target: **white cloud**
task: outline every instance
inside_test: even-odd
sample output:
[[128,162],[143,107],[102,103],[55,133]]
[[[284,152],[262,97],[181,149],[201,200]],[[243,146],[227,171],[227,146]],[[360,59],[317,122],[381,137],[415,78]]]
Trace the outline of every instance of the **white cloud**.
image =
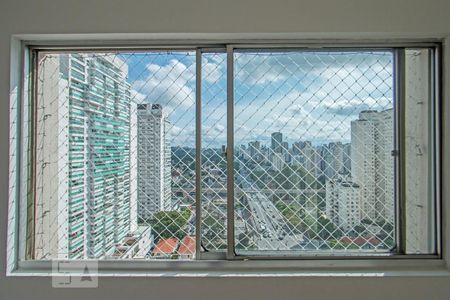
[[169,113],[174,110],[180,107],[189,108],[195,104],[195,93],[192,87],[192,83],[195,79],[195,74],[192,70],[192,68],[175,59],[171,59],[168,64],[161,66],[157,64],[151,64],[147,65],[148,74],[144,79],[133,81],[133,89],[138,93],[145,96],[146,101],[150,103],[159,103],[168,109]]
[[213,147],[218,145],[222,145],[226,144],[226,126],[223,125],[219,123],[218,123],[210,125],[204,126],[203,125],[202,132],[202,143],[203,147]]
[[[195,61],[187,65],[176,59],[171,59],[167,64],[161,65],[153,63],[146,66],[148,73],[144,78],[134,81],[133,84],[132,98],[139,102],[146,101],[150,103],[158,103],[169,109],[169,112],[181,107],[187,108],[192,107],[195,103],[195,82],[196,78]],[[211,83],[215,83],[226,76],[220,61],[215,61],[211,57],[202,59],[202,64],[203,80]]]
[[217,58],[213,58],[216,56],[209,56],[208,58],[204,57],[202,59],[202,80],[212,83],[215,83],[222,79],[226,78],[226,74],[223,69],[224,63],[224,62]]
[[268,83],[272,83],[281,81],[287,78],[289,74],[285,72],[287,70],[285,64],[274,56],[267,54],[254,54],[242,53],[240,54],[236,54],[235,67],[235,72],[237,80],[244,84],[251,85],[262,85]]
[[361,110],[382,110],[393,107],[392,98],[384,97],[377,98],[369,97],[364,98],[356,98],[348,100],[340,101],[333,101],[327,100],[323,102],[324,108],[327,113],[331,114],[344,115],[342,116],[358,114]]
[[[164,64],[151,63],[146,66],[146,75],[132,83],[131,96],[132,100],[136,103],[142,103],[144,102],[161,104],[169,117],[170,123],[170,137],[172,145],[186,145],[193,146],[195,142],[195,82],[196,78],[195,61],[193,60],[189,63],[173,58]],[[203,80],[213,84],[225,76],[222,69],[223,65],[219,59],[212,59],[212,57],[202,59]],[[216,125],[216,130],[221,130],[218,125]]]
[[191,126],[187,127],[183,127],[179,126],[176,124],[170,124],[169,135],[169,139],[171,143],[172,146],[188,146],[193,147],[195,144],[195,130],[196,129]]
[[[362,109],[384,109],[392,106],[392,68],[389,56],[373,56],[366,54],[351,58],[343,56],[321,55],[301,56],[292,58],[287,55],[270,56],[266,55],[251,56],[244,55],[236,61],[236,75],[237,85],[235,116],[236,144],[246,143],[252,140],[270,141],[270,134],[275,131],[282,131],[291,141],[300,140],[309,140],[316,142],[350,140],[350,123]],[[195,63],[187,65],[173,58],[165,65],[151,64],[147,66],[148,76],[133,83],[132,97],[139,102],[159,103],[168,108],[169,115],[175,116],[171,135],[175,144],[193,144],[195,139],[194,124],[186,124],[187,120],[191,120],[195,99]],[[226,142],[226,127],[214,119],[226,114],[226,105],[219,106],[214,111],[213,116],[206,116],[209,111],[205,108],[203,119],[210,118],[203,127],[203,145],[217,146]],[[226,77],[224,56],[211,55],[202,59],[203,80],[213,85]],[[238,86],[248,88],[249,95],[241,95]],[[179,117],[189,109],[188,116],[184,118]],[[284,89],[278,90],[279,85],[285,85]]]
[[139,104],[144,102],[146,98],[147,97],[143,94],[139,92],[132,88],[130,92],[131,100],[133,102]]
[[[236,76],[241,83],[247,85],[260,85],[279,82],[291,78],[302,82],[307,86],[311,80],[322,79],[339,79],[346,78],[350,81],[371,81],[375,80],[378,84],[387,79],[391,76],[392,62],[392,54],[387,52],[289,52],[253,53],[245,52],[236,54],[235,64]],[[335,85],[340,82],[334,82]]]
[[360,97],[347,100],[342,98],[338,99],[333,99],[326,94],[321,93],[319,98],[316,93],[301,93],[297,91],[293,91],[285,95],[278,95],[270,100],[264,99],[257,99],[251,103],[241,102],[235,107],[235,120],[236,144],[245,143],[253,140],[270,141],[270,133],[277,131],[281,131],[290,142],[301,140],[310,140],[317,143],[326,143],[332,141],[350,141],[350,127],[351,121],[357,119],[359,112],[369,109],[381,110],[392,107],[392,99],[385,97],[376,98],[372,97]]

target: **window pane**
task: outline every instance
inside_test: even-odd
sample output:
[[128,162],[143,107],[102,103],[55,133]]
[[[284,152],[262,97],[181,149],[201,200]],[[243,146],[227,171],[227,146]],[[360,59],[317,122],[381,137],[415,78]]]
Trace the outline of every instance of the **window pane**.
[[227,230],[226,226],[227,208],[227,168],[225,155],[222,147],[226,144],[226,109],[227,105],[226,90],[226,53],[202,53],[202,180],[202,246],[205,250],[210,251],[225,250],[227,247]]
[[84,258],[115,259],[192,258],[195,253],[195,218],[193,206],[195,199],[195,52],[164,52],[146,53],[88,53],[46,54],[40,58],[38,70],[38,95],[36,111],[35,190],[34,259],[47,259],[60,258],[77,259]]
[[391,154],[394,145],[393,106],[393,53],[388,51],[252,51],[235,52],[235,200],[235,221],[236,251],[240,254],[254,254],[293,252],[297,254],[318,253],[388,252],[395,247],[394,226],[395,205],[394,192],[394,160]]

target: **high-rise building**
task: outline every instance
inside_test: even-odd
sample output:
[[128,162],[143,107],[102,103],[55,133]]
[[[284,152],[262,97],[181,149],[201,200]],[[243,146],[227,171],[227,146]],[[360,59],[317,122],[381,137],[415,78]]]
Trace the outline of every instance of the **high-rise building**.
[[282,153],[274,153],[271,157],[272,166],[274,170],[281,171],[282,171],[285,166],[285,159]]
[[283,137],[282,133],[280,132],[275,132],[271,134],[271,148],[272,152],[277,153],[282,153]]
[[346,174],[350,174],[351,172],[351,143],[347,143],[343,145],[344,149],[344,173]]
[[299,148],[300,154],[303,158],[304,163],[304,167],[308,174],[314,177],[316,177],[320,176],[321,170],[320,166],[321,164],[321,156],[318,150],[312,145],[311,141],[306,141],[295,144],[295,148]]
[[322,169],[326,179],[329,180],[335,177],[340,174],[343,175],[345,172],[344,157],[345,159],[344,146],[341,142],[332,142],[327,145],[324,145],[322,149],[322,161],[323,165]]
[[138,181],[138,216],[140,222],[146,222],[158,211],[170,210],[172,208],[171,197],[171,150],[169,136],[170,123],[166,114],[160,104],[137,104],[137,128],[138,152],[137,159]]
[[291,154],[289,150],[289,143],[287,141],[283,141],[285,142],[282,142],[282,152],[284,160],[286,163],[290,163],[291,159]]
[[303,167],[305,165],[304,158],[302,155],[292,155],[291,158],[290,165],[295,166],[301,166]]
[[248,146],[248,150],[250,157],[255,157],[257,155],[261,155],[261,153],[260,149],[261,145],[259,141],[252,141],[254,142],[249,142]]
[[359,185],[343,177],[340,177],[326,182],[326,215],[333,223],[342,229],[347,231],[351,230],[356,226],[361,224],[361,189]]
[[137,183],[138,171],[137,169],[138,165],[137,154],[138,140],[137,133],[138,129],[137,118],[137,104],[135,101],[131,101],[130,106],[130,165],[130,224],[130,232],[134,233],[135,232],[139,231],[138,224],[138,205],[137,201],[138,193],[138,181]]
[[393,186],[394,176],[394,162],[390,152],[393,150],[393,110],[390,109],[382,111],[364,111],[359,114],[359,119],[351,122],[351,168],[352,180],[360,185],[362,189],[362,207],[364,214],[363,218],[367,218],[374,221],[387,221],[393,224],[394,214],[394,190]]
[[46,56],[39,69],[39,88],[41,92],[37,109],[36,196],[35,250],[34,254],[36,259],[62,259],[99,258],[112,254],[117,243],[121,242],[129,231],[132,221],[130,217],[130,204],[133,200],[130,191],[130,86],[127,82],[128,67],[117,57],[111,55],[71,54]]
[[289,143],[287,141],[283,141],[282,144],[282,151],[283,153],[287,153],[289,150]]
[[303,147],[303,142],[294,142],[292,145],[292,149],[293,155],[297,155],[301,154],[301,150]]

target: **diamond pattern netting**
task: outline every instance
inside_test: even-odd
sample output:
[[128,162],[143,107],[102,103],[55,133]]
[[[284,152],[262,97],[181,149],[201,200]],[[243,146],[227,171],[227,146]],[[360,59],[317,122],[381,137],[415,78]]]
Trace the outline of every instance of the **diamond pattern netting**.
[[192,258],[195,254],[195,193],[194,152],[195,126],[195,52],[163,52],[150,53],[115,53],[53,54],[44,56],[39,64],[39,76],[36,145],[36,217],[34,238],[35,244],[34,255],[35,259],[64,258]]
[[[28,234],[28,240],[33,242],[34,259],[70,258],[165,259],[190,259],[195,257],[195,163],[195,52],[158,52],[46,54],[39,62],[35,127],[35,163],[32,171],[36,174],[30,190],[35,190],[34,227]],[[348,252],[387,252],[395,247],[394,209],[393,108],[393,54],[385,51],[242,51],[234,54],[235,90],[235,231],[237,252],[297,251]],[[227,248],[226,162],[222,147],[226,142],[226,53],[203,53],[202,60],[201,247],[204,251],[221,251]]]
[[243,227],[235,229],[237,249],[241,251],[297,250],[360,251],[386,251],[394,248],[393,213],[394,208],[393,187],[393,158],[389,156],[393,148],[393,136],[392,53],[381,52],[249,52],[235,53],[235,143],[238,148],[235,158],[236,186],[236,223],[243,223]]

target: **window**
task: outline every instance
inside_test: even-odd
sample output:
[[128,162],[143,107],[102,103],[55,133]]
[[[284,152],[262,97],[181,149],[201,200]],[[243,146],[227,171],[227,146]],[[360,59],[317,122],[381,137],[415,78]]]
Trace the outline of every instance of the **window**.
[[24,192],[19,211],[27,216],[19,225],[22,229],[23,261],[39,261],[55,259],[151,260],[253,259],[331,257],[361,258],[439,255],[439,168],[439,142],[437,45],[423,45],[412,47],[333,47],[301,48],[274,44],[269,46],[243,45],[213,45],[207,48],[132,50],[82,50],[32,49],[29,99],[24,99],[23,119],[30,125],[22,128],[23,171],[20,187]]

